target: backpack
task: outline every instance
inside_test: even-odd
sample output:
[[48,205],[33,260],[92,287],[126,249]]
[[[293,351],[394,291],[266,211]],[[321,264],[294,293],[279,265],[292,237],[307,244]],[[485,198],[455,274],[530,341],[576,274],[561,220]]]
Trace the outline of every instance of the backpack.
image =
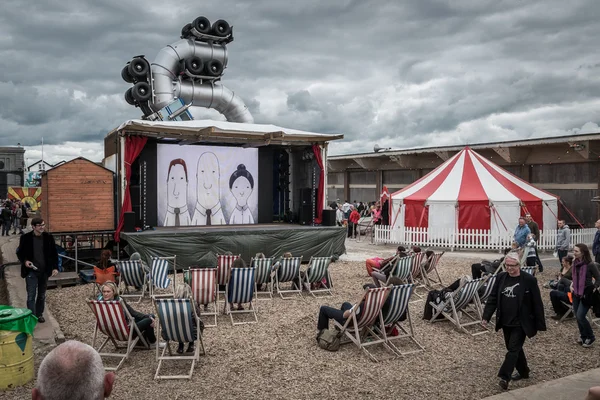
[[340,347],[340,340],[341,332],[336,330],[326,329],[322,329],[317,336],[317,340],[319,347],[328,351],[338,351]]

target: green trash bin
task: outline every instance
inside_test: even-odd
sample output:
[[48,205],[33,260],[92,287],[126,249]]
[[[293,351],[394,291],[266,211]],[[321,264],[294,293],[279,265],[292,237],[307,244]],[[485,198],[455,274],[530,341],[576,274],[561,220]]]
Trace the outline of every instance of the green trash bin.
[[18,308],[2,305],[0,311],[0,390],[11,389],[25,384],[32,380],[34,375],[33,341],[32,334],[38,319],[36,318],[29,309]]

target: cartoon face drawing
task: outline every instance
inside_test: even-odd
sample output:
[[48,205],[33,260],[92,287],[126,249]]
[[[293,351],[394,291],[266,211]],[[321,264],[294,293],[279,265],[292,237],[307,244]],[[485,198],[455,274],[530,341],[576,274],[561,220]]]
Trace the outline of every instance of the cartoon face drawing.
[[234,182],[230,190],[235,198],[238,206],[245,206],[247,203],[247,201],[253,190],[249,180],[243,176],[239,176]]
[[167,180],[167,200],[168,206],[181,208],[185,206],[187,202],[187,195],[188,187],[187,172],[185,169],[183,164],[178,163],[171,166]]
[[205,208],[211,208],[217,205],[220,200],[219,177],[220,179],[219,163],[215,154],[211,152],[206,152],[201,155],[198,161],[197,168],[197,202]]
[[253,191],[254,185],[254,179],[251,174],[246,168],[244,164],[239,164],[236,170],[231,176],[229,180],[229,188],[236,201],[236,206],[230,217],[230,224],[243,224],[254,223],[252,215],[247,203],[250,196]]

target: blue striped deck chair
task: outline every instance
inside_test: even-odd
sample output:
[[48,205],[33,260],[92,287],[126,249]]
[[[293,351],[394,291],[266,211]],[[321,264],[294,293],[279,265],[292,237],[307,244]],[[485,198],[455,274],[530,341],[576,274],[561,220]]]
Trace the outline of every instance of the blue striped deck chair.
[[[256,291],[255,280],[255,268],[249,267],[251,268],[231,268],[231,275],[226,290],[226,296],[227,300],[226,307],[226,312],[230,317],[232,325],[236,325],[254,323],[258,322],[255,305],[255,295]],[[252,314],[254,318],[254,321],[242,322],[235,322],[232,314],[248,314],[248,313]],[[235,310],[231,308],[232,303],[235,307],[236,304],[248,304],[248,309],[239,310]]]
[[[311,257],[307,268],[303,274],[303,285],[305,285],[309,293],[314,297],[316,297],[315,293],[325,293],[333,296],[332,289],[332,283],[329,268],[331,261],[331,257]],[[317,289],[312,289],[312,284],[317,284],[321,287]],[[324,278],[328,282],[326,287],[322,282]]]
[[537,267],[535,266],[525,266],[521,267],[521,272],[524,272],[529,274],[533,276],[535,276],[537,271]]
[[[152,257],[151,271],[149,280],[150,282],[150,296],[154,298],[156,296],[173,296],[175,291],[176,271],[176,256],[170,257]],[[168,277],[169,269],[172,267],[174,276],[172,280]],[[157,289],[169,292],[168,293],[158,294]]]
[[422,270],[422,275],[425,282],[426,287],[432,290],[438,287],[444,287],[441,278],[437,269],[439,262],[440,258],[444,255],[445,251],[441,253],[435,253],[429,260],[427,264]]
[[[277,292],[282,299],[289,299],[293,297],[284,297],[284,293],[295,293],[302,296],[301,280],[300,273],[300,267],[302,260],[302,256],[298,257],[282,258],[276,263],[278,264],[275,276],[275,285]],[[287,290],[284,290],[279,286],[283,283],[293,282],[295,279],[301,286],[295,289],[293,287]]]
[[[482,321],[481,306],[477,292],[483,283],[483,278],[473,280],[469,281],[453,292],[446,294],[446,299],[438,304],[430,302],[433,308],[432,318],[429,322],[441,321],[436,319],[439,315],[443,315],[446,319],[450,321],[458,328],[464,332],[474,336],[489,332],[481,326]],[[465,328],[471,326],[475,326],[484,329],[471,333]],[[467,308],[471,302],[475,302],[475,314],[469,312]],[[462,315],[466,317],[470,320],[463,322],[461,319]]]
[[[126,298],[137,298],[137,304],[141,301],[145,294],[147,281],[148,281],[148,275],[144,270],[140,260],[129,260],[127,261],[122,261],[118,262],[118,266],[121,277],[121,284],[124,285],[125,289],[126,294],[122,294],[121,297]],[[137,291],[141,291],[141,294],[129,294],[129,289],[130,285],[136,288],[142,288]]]
[[274,260],[273,258],[264,258],[260,259],[252,258],[251,261],[250,266],[256,268],[255,277],[255,282],[258,288],[263,285],[267,285],[268,290],[264,291],[256,291],[256,296],[257,300],[268,300],[266,299],[260,299],[260,295],[268,295],[268,299],[272,301],[273,295],[273,279],[272,268]]
[[383,283],[387,286],[389,283],[389,279],[393,277],[397,278],[401,280],[405,283],[409,282],[411,275],[413,262],[415,256],[413,255],[404,257],[400,257],[396,260],[395,264],[392,269],[388,278],[388,282]]
[[350,341],[357,345],[372,361],[379,362],[366,347],[381,343],[387,348],[392,351],[385,341],[376,341],[380,338],[373,330],[374,324],[378,322],[383,326],[383,319],[381,311],[386,301],[390,291],[390,287],[380,287],[376,288],[370,288],[366,290],[361,300],[350,309],[350,315],[343,326],[333,319],[334,326],[340,330],[340,334]]
[[[193,328],[199,326],[199,319],[192,299],[179,299],[155,298],[154,300],[159,322],[156,326],[156,337],[166,340],[166,346],[161,350],[156,345],[156,359],[158,363],[154,379],[191,379],[194,369],[196,361],[199,361],[200,348],[205,355],[205,351],[200,330],[196,328],[196,334],[194,338]],[[161,363],[166,360],[185,361],[191,361],[191,366],[187,375],[160,375]],[[180,342],[189,343],[193,342],[195,346],[195,350],[193,355],[173,355],[170,346],[170,342]],[[164,355],[168,351],[169,355]]]
[[480,307],[481,316],[483,313],[483,309],[486,302],[492,292],[494,286],[497,278],[497,274],[493,274],[483,278],[483,286],[482,284],[483,291],[479,296],[478,292],[479,301],[478,302]]
[[[376,325],[377,332],[386,342],[395,354],[402,356],[423,351],[424,347],[416,340],[414,333],[414,329],[408,306],[415,287],[414,284],[405,284],[403,285],[396,285],[391,287],[390,292],[382,309],[383,322],[385,329],[381,329]],[[410,339],[419,348],[410,351],[402,352],[392,341],[405,338]],[[406,322],[408,325],[408,329],[401,325],[401,317],[406,314]],[[395,337],[389,335],[394,329],[395,327],[398,333]]]
[[[112,367],[104,366],[107,371],[117,371],[129,356],[136,345],[139,341],[144,347],[149,348],[149,345],[135,323],[134,319],[129,313],[122,300],[111,301],[95,300],[87,300],[88,304],[95,316],[96,321],[92,345],[96,350],[96,343],[99,331],[107,337],[97,350],[101,357],[116,358],[120,360],[116,367]],[[110,353],[102,352],[106,345],[110,340],[116,349],[126,349],[126,353]],[[120,345],[116,342],[127,342],[127,345]]]

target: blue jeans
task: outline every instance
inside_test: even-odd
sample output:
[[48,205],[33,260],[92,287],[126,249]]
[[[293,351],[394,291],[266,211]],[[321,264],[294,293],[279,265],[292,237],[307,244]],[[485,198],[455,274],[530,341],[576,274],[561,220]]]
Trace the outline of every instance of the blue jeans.
[[31,270],[26,277],[27,303],[27,308],[31,310],[33,314],[38,317],[42,316],[44,311],[48,276],[44,273],[39,274],[32,270]]
[[579,296],[573,294],[573,310],[576,317],[581,339],[583,340],[588,339],[594,340],[595,338],[591,325],[589,321],[586,317],[591,306],[584,305]]
[[332,307],[326,306],[321,306],[319,313],[317,329],[319,330],[328,329],[329,327],[329,320],[334,319],[343,326],[347,320],[343,316],[344,312],[352,308],[352,304],[348,302],[344,302],[341,307],[341,309],[337,309]]

